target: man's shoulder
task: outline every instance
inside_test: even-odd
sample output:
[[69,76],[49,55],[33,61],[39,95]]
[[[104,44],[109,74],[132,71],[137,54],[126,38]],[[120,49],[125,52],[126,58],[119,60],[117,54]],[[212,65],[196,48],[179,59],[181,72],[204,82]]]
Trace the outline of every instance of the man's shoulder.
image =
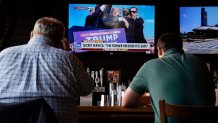
[[141,17],[138,17],[139,20],[145,20]]
[[146,62],[145,61],[145,65],[149,65],[149,66],[153,64],[158,64],[161,60],[158,58],[153,58],[155,59],[151,59]]
[[25,46],[23,45],[17,45],[19,46],[14,46],[6,48],[0,52],[1,54],[4,53],[10,53],[17,52]]
[[144,23],[144,19],[140,17],[138,17],[137,19],[136,17],[136,22],[140,24],[143,24]]
[[137,17],[137,20],[139,21],[143,21],[145,20],[141,17]]
[[76,61],[78,59],[79,59],[73,52],[69,51],[64,51],[66,50],[56,48],[56,51],[55,56],[58,56],[62,58],[71,60]]
[[204,60],[199,57],[191,54],[184,54],[184,55],[187,59],[191,59],[201,61],[202,61]]

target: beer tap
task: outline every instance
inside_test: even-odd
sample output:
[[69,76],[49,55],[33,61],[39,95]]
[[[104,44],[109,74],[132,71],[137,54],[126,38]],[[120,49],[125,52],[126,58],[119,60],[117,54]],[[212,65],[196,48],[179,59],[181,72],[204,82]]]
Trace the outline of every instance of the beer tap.
[[103,84],[103,68],[101,68],[99,72],[100,74],[100,85],[102,88]]

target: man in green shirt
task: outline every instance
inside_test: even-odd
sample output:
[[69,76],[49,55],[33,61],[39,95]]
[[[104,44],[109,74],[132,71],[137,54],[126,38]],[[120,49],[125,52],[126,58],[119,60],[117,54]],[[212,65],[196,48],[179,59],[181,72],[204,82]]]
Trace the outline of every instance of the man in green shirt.
[[[158,58],[147,61],[139,70],[133,79],[125,93],[123,97],[122,103],[122,107],[130,107],[136,105],[138,101],[145,92],[150,93],[150,97],[152,106],[155,113],[155,123],[160,123],[159,99],[164,99],[167,103],[187,105],[196,105],[200,106],[207,105],[215,105],[215,90],[214,85],[210,77],[208,69],[205,63],[199,58],[195,56],[191,55],[185,55],[182,48],[183,44],[182,40],[180,36],[174,33],[166,33],[161,36],[158,41],[157,46],[158,54]],[[170,118],[170,123],[175,123],[179,122],[178,119],[174,119]]]

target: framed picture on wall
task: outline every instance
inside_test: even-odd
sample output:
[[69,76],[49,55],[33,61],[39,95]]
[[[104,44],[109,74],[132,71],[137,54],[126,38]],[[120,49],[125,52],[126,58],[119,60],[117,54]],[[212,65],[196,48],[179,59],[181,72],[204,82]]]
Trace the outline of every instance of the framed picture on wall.
[[105,71],[106,75],[106,81],[109,83],[116,83],[120,82],[121,78],[121,70],[119,69],[110,69]]

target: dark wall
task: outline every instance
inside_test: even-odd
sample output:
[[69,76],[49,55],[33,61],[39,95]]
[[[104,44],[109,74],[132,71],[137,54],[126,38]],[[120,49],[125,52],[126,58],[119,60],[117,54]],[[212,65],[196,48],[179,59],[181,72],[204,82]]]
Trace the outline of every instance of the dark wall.
[[[67,28],[68,22],[67,18],[68,14],[68,0],[1,0],[4,5],[6,6],[8,11],[13,19],[12,26],[13,24],[13,29],[10,30],[10,35],[8,39],[3,42],[3,49],[11,46],[25,44],[29,41],[29,35],[32,29],[36,19],[43,16],[52,16],[62,20]],[[155,24],[156,33],[155,35],[156,39],[162,34],[166,32],[179,32],[179,14],[178,16],[179,11],[178,6],[181,5],[217,5],[218,1],[209,0],[205,1],[201,0],[195,1],[197,0],[172,0],[155,0],[119,0],[109,1],[107,0],[106,3],[117,3],[140,4],[156,4],[156,20]],[[97,70],[103,67],[107,69],[112,68],[121,69],[122,79],[121,81],[125,82],[129,79],[131,80],[132,78],[143,63],[152,58],[156,58],[156,55],[143,55],[139,54],[123,55],[111,55],[94,54],[90,55],[79,55],[80,58],[84,63],[86,67],[90,67],[90,69]],[[207,62],[211,63],[214,69],[218,69],[217,64],[218,63],[216,59],[217,55],[198,55],[201,57]],[[98,0],[75,0],[73,1],[88,2],[92,2],[96,3]]]
[[10,14],[10,15],[13,19],[13,21],[9,24],[13,24],[13,29],[9,30],[11,31],[10,36],[7,40],[4,41],[2,49],[12,46],[17,45],[25,44],[28,42],[30,33],[32,29],[36,19],[43,16],[52,16],[58,18],[63,21],[66,26],[67,24],[67,4],[68,2],[64,0],[38,0],[2,0],[1,4],[4,5],[7,10]]

